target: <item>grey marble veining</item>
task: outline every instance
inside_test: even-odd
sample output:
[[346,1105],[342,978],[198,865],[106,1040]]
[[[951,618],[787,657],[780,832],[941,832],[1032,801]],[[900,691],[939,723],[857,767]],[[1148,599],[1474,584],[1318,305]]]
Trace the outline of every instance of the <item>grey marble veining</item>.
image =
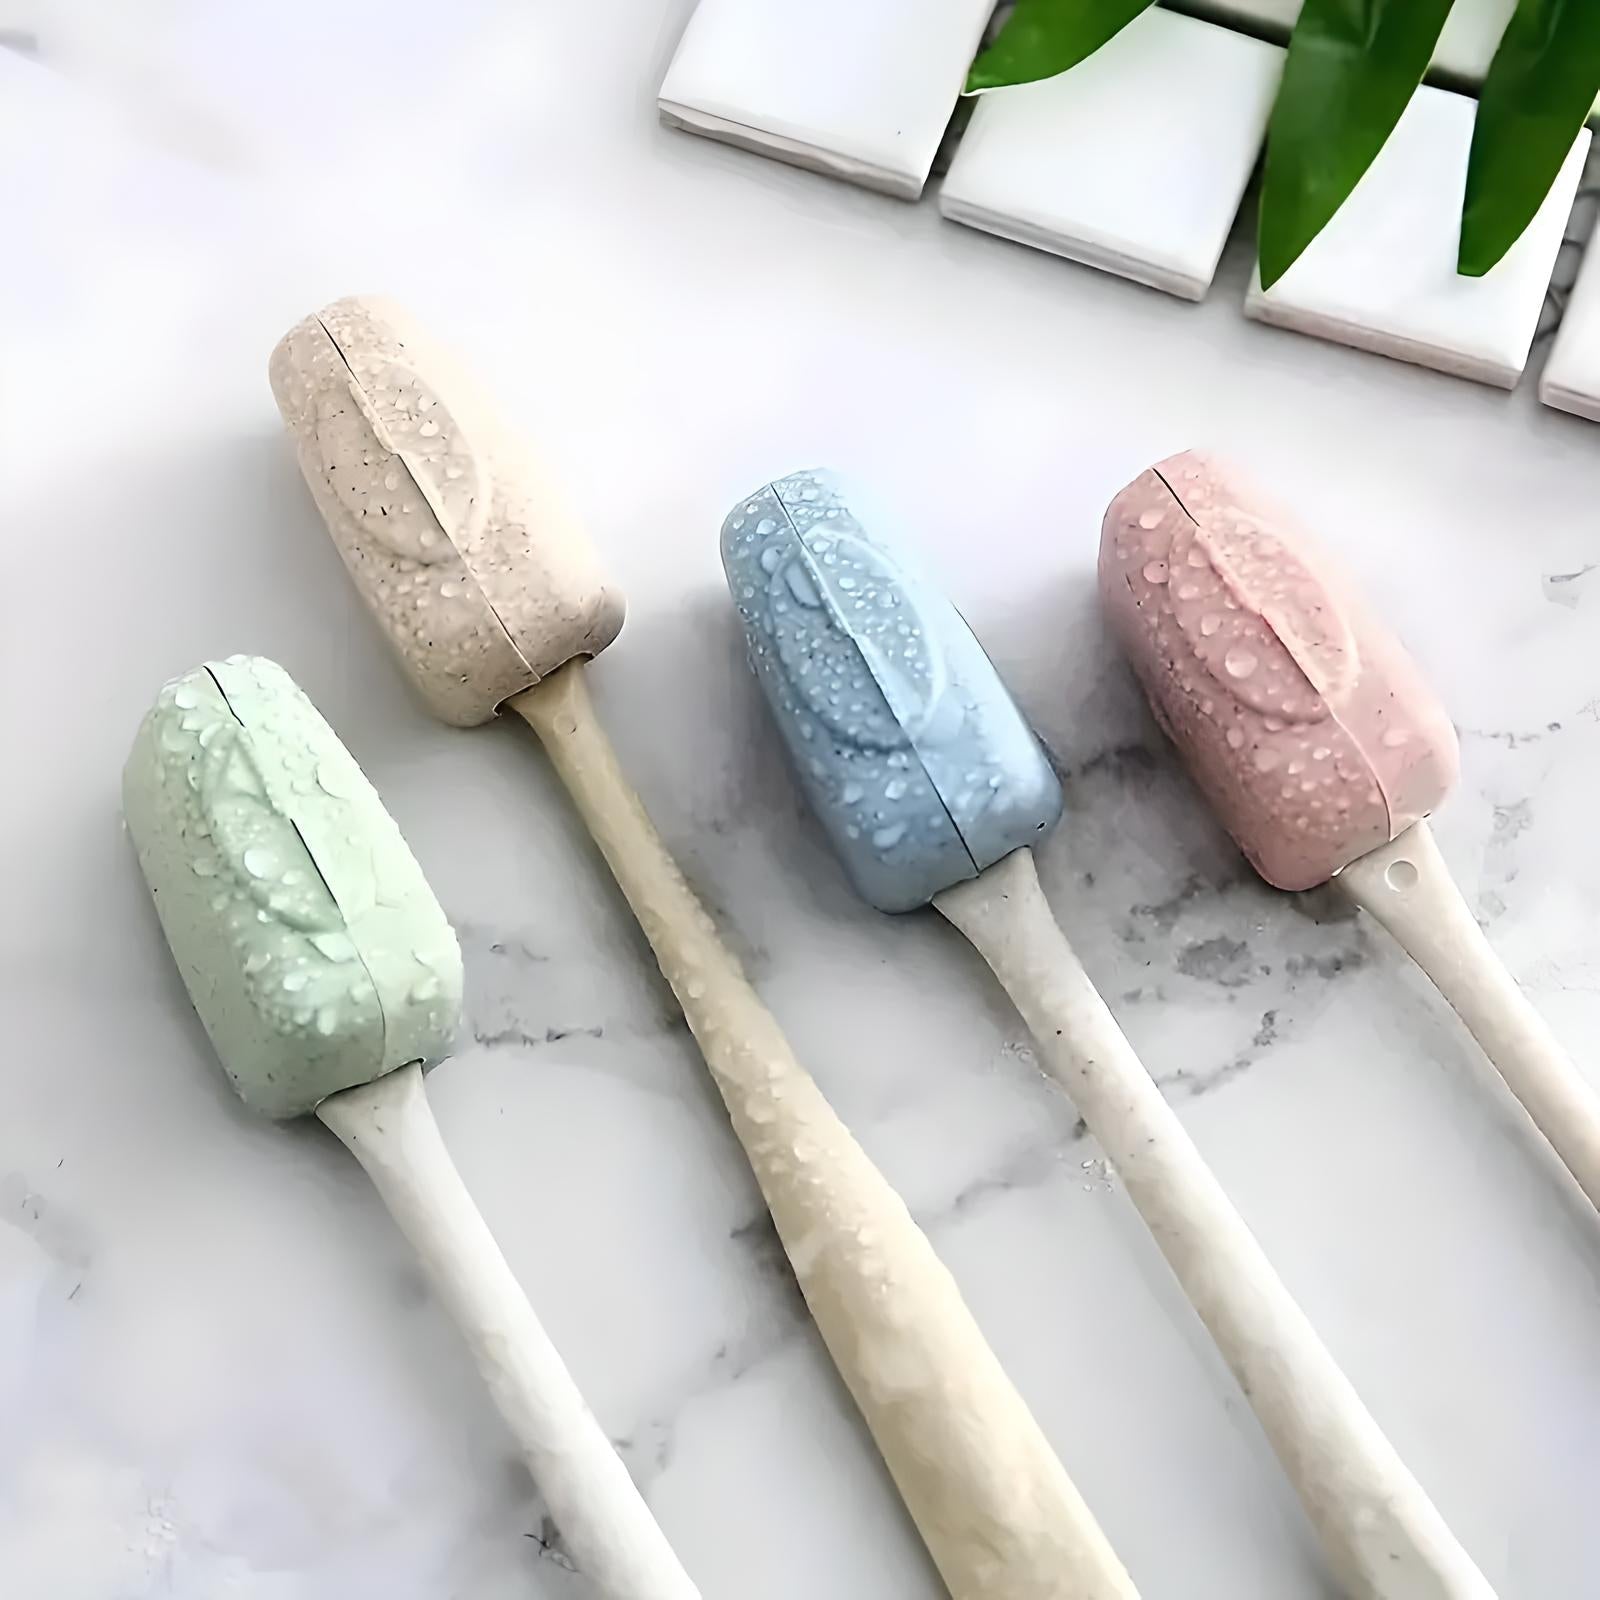
[[462,937],[472,1038],[429,1081],[446,1137],[498,1238],[708,1600],[935,1600],[940,1588],[807,1322],[719,1103],[633,925],[525,731],[445,729],[413,703],[328,547],[272,410],[265,353],[305,306],[354,289],[393,292],[455,340],[561,470],[632,606],[626,630],[590,673],[605,717],[659,825],[822,1085],[920,1218],[1150,1600],[1327,1600],[1314,1544],[1252,1420],[1072,1108],[1036,1071],[1018,1017],[960,940],[932,914],[880,917],[855,897],[798,793],[742,656],[716,557],[717,523],[735,495],[800,461],[827,460],[874,489],[993,656],[1052,755],[1068,807],[1040,862],[1048,894],[1095,979],[1296,1294],[1504,1600],[1589,1600],[1600,1588],[1592,1504],[1600,1453],[1600,1232],[1448,1013],[1383,935],[1321,895],[1283,896],[1258,883],[1196,802],[1099,627],[1091,570],[1105,500],[1147,462],[1196,442],[1242,457],[1337,546],[1430,672],[1462,729],[1465,781],[1436,821],[1442,846],[1496,945],[1588,1071],[1600,1031],[1600,862],[1591,815],[1600,759],[1593,427],[1512,398],[1245,324],[1235,313],[1249,251],[1235,238],[1213,304],[1195,308],[939,225],[938,217],[659,130],[651,97],[688,6],[538,7],[470,0],[451,14],[167,3],[95,29],[89,5],[0,11],[0,24],[38,34],[37,62],[0,54],[0,195],[8,220],[0,416],[0,521],[12,543],[2,711],[26,776],[0,788],[6,901],[0,971],[9,1029],[0,1149],[0,1586],[8,1600],[586,1599],[470,1366],[356,1167],[321,1130],[260,1125],[234,1104],[182,995],[117,818],[117,771],[153,688],[205,656],[255,650],[286,663],[375,781]]

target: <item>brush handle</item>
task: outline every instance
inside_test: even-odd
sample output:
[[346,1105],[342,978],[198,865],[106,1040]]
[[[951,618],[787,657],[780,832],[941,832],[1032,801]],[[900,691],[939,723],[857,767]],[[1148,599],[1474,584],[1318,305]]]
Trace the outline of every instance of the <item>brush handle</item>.
[[698,1600],[698,1595],[541,1325],[445,1149],[425,1096],[420,1068],[414,1064],[322,1101],[316,1113],[365,1168],[400,1229],[411,1242],[438,1296],[457,1322],[505,1422],[520,1446],[573,1561],[605,1600]]
[[761,1189],[814,1320],[955,1600],[1136,1600],[1136,1591],[1031,1414],[999,1365],[948,1272],[898,1196],[862,1151],[802,1067],[650,823],[595,716],[579,664],[572,663],[506,703],[537,732],[642,927],[700,1046]]
[[1493,1600],[1493,1592],[1400,1459],[1291,1296],[1116,1024],[1051,914],[1028,850],[1020,850],[935,899],[935,905],[974,945],[1007,990],[1033,1033],[1042,1065],[1067,1090],[1249,1399],[1322,1541],[1334,1572],[1348,1594],[1366,1600]]
[[1345,867],[1333,880],[1353,901],[1377,919],[1426,974],[1464,1022],[1501,1076],[1593,1204],[1600,1209],[1600,1094],[1584,1079],[1486,940],[1455,884],[1426,822],[1418,822],[1394,840]]

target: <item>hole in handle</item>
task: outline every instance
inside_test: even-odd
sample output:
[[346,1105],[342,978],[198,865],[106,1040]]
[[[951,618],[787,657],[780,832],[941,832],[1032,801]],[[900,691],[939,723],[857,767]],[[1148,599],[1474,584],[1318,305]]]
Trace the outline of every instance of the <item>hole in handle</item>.
[[1404,892],[1415,886],[1420,876],[1418,868],[1411,860],[1399,859],[1390,864],[1385,871],[1385,881],[1389,888],[1396,892]]

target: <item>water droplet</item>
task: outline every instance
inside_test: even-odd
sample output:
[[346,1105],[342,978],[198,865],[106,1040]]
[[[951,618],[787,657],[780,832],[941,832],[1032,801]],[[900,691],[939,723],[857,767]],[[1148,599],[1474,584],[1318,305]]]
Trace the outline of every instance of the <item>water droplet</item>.
[[1227,652],[1224,658],[1224,669],[1231,677],[1242,678],[1250,676],[1256,669],[1258,664],[1257,657],[1250,651],[1242,647],[1235,647]]
[[1227,730],[1225,738],[1230,748],[1237,749],[1241,748],[1245,741],[1245,736],[1241,728],[1236,725]]
[[762,550],[758,561],[763,570],[769,574],[775,573],[782,561],[781,550],[775,545],[770,545]]
[[1162,520],[1162,513],[1154,508],[1142,513],[1138,520],[1141,529],[1150,530],[1159,526]]
[[1291,775],[1297,775],[1304,771],[1305,767],[1304,760],[1296,759],[1289,763],[1286,770]]
[[849,592],[855,590],[857,586],[856,580],[847,575],[839,578],[838,583],[838,587],[843,591]]
[[187,684],[182,684],[174,691],[173,702],[181,710],[193,709],[198,703],[198,698],[193,688]]
[[213,858],[208,856],[197,858],[190,864],[195,875],[204,878],[214,877],[219,872],[219,863]]
[[857,803],[864,797],[864,789],[858,782],[847,782],[840,793],[840,799],[842,803],[849,805]]
[[292,993],[301,991],[306,987],[308,980],[307,974],[301,971],[290,973],[283,978],[281,986],[284,991]]
[[325,1036],[331,1035],[334,1031],[338,1021],[338,1014],[337,1007],[332,1004],[325,1004],[316,1012],[316,1027],[318,1032]]
[[1203,636],[1208,637],[1213,636],[1221,626],[1222,619],[1218,614],[1210,613],[1201,618],[1200,631]]
[[1143,569],[1143,578],[1154,586],[1166,583],[1168,578],[1168,568],[1166,562],[1158,560],[1154,560],[1147,563]]
[[277,866],[277,859],[270,850],[259,846],[253,846],[246,849],[243,856],[243,863],[247,872],[253,877],[264,878],[271,876]]
[[254,950],[246,957],[243,963],[243,969],[246,974],[253,975],[263,970],[270,964],[271,958],[267,952],[259,950]]
[[758,535],[765,536],[770,535],[777,529],[778,525],[775,519],[768,517],[762,517],[756,525],[755,531]]
[[413,985],[409,993],[410,1000],[417,1003],[425,1003],[435,998],[439,992],[438,980],[434,977],[430,976],[419,980]]
[[355,947],[347,935],[341,932],[333,931],[313,934],[310,941],[316,949],[328,959],[337,962],[354,959],[356,954]]
[[1383,734],[1381,742],[1385,748],[1396,749],[1406,744],[1410,737],[1407,731],[1397,728],[1391,728]]
[[887,851],[899,843],[906,833],[906,823],[898,822],[878,829],[872,834],[872,844],[881,851]]
[[1330,748],[1326,746],[1319,746],[1313,749],[1312,754],[1313,759],[1319,761],[1325,760],[1330,756],[1331,752]]
[[884,797],[892,802],[899,799],[905,795],[907,788],[906,781],[896,778],[887,783],[884,789]]
[[1209,566],[1209,559],[1205,551],[1198,544],[1190,547],[1186,560],[1189,566],[1197,569]]
[[1176,594],[1180,600],[1192,600],[1199,597],[1200,592],[1199,587],[1191,583],[1186,583],[1177,587]]
[[784,570],[785,581],[795,600],[802,605],[811,608],[819,608],[822,602],[806,570],[797,563],[792,563]]
[[315,774],[317,783],[327,794],[336,798],[347,798],[352,788],[346,774],[335,764],[325,759],[318,763]]
[[1280,764],[1282,760],[1281,753],[1270,747],[1264,747],[1257,750],[1253,759],[1253,763],[1257,771],[1265,773],[1275,770]]
[[418,430],[421,435],[425,437],[431,437],[439,433],[439,428],[438,424],[430,419],[423,422]]

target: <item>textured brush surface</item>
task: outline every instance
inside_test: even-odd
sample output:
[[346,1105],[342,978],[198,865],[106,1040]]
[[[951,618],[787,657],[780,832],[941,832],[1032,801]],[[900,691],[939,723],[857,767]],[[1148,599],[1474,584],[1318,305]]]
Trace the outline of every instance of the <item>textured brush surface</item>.
[[858,521],[833,473],[810,470],[765,486],[736,506],[722,526],[722,559],[747,639],[750,659],[812,805],[860,894],[886,912],[912,909],[1042,834],[1060,816],[1060,789],[1041,748],[981,647],[954,608],[901,557]]
[[252,1109],[280,1119],[308,1112],[326,1096],[419,1060],[430,1063],[449,1053],[459,1023],[462,967],[454,934],[402,836],[353,758],[285,670],[268,660],[238,656],[203,666],[166,685],[139,730],[124,772],[124,810],[140,864],[188,991],[232,1083]]
[[621,594],[605,582],[589,542],[524,444],[508,436],[470,378],[400,307],[376,298],[340,299],[296,325],[275,348],[269,366],[270,381],[308,485],[354,582],[432,711],[448,722],[470,725],[492,718],[498,705],[574,657],[596,654],[615,638],[624,616]]
[[1286,889],[1307,889],[1401,832],[1438,806],[1458,775],[1459,749],[1451,722],[1400,644],[1288,518],[1267,504],[1235,470],[1198,454],[1182,453],[1145,472],[1114,499],[1105,518],[1099,564],[1101,595],[1110,622],[1161,722],[1228,831],[1267,881]]

